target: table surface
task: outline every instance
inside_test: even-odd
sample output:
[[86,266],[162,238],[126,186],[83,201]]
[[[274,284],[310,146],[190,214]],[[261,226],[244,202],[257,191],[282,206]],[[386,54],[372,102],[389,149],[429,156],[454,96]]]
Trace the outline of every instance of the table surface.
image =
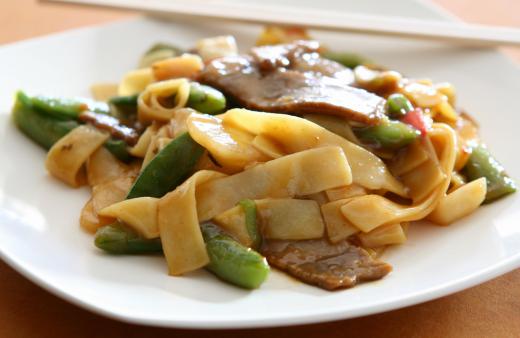
[[[411,307],[376,315],[329,323],[269,329],[245,330],[216,330],[211,333],[212,338],[247,336],[251,338],[276,335],[299,338],[320,336],[341,337],[497,337],[520,337],[520,269],[473,288],[439,299]],[[63,301],[40,288],[0,261],[0,337],[142,337],[195,337],[206,333],[200,331],[153,328],[122,323],[96,315]],[[0,32],[0,44],[73,28],[104,23],[137,15],[129,11],[83,7],[72,5],[41,3],[34,0],[1,0],[0,5],[0,21],[2,25]],[[434,0],[439,4],[466,21],[487,24],[520,26],[520,1],[506,0]],[[504,49],[503,51],[520,63],[520,49]]]

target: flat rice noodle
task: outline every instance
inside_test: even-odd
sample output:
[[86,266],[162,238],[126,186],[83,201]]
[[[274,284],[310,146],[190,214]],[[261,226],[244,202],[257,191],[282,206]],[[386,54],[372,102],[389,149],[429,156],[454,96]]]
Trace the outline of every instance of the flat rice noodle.
[[388,245],[403,244],[406,240],[406,236],[404,231],[400,224],[389,224],[377,228],[367,233],[359,233],[358,237],[361,242],[363,248],[377,248],[382,247]]
[[325,192],[327,197],[329,201],[335,201],[343,199],[351,198],[352,197],[366,195],[367,193],[366,189],[359,185],[355,184],[350,185],[333,189],[329,189]]
[[472,213],[481,205],[485,198],[487,190],[486,179],[483,177],[466,184],[452,192],[441,198],[438,204],[431,214],[428,215],[428,220],[440,225],[448,225]]
[[138,94],[145,90],[145,88],[155,80],[153,73],[151,68],[145,68],[141,69],[133,70],[125,74],[118,87],[118,96],[129,96]]
[[289,155],[256,166],[234,175],[213,180],[201,185],[197,190],[198,216],[201,221],[209,220],[226,210],[231,208],[243,199],[283,198],[308,195],[328,189],[351,184],[352,178],[349,165],[342,149],[336,146],[312,149]]
[[320,207],[315,201],[309,200],[287,199],[264,199],[262,200],[257,200],[256,203],[262,226],[262,232],[263,236],[269,239],[290,240],[301,240],[322,238],[324,234],[324,225],[320,211]]
[[[197,203],[195,196],[200,185],[208,181],[215,180],[221,178],[223,174],[211,171],[199,171],[192,176],[181,185],[171,192],[162,197],[158,203],[157,216],[159,231],[163,249],[168,265],[169,274],[174,275],[180,275],[200,268],[209,263],[209,259],[199,224],[201,220],[198,216]],[[219,203],[219,199],[214,199],[211,203]]]
[[321,210],[327,230],[327,234],[329,241],[333,243],[337,243],[344,240],[354,234],[359,232],[360,230],[351,224],[345,217],[342,213],[340,207],[344,205],[348,200],[339,200],[328,203],[321,206]]
[[[257,218],[263,237],[270,239],[289,240],[301,240],[322,238],[324,234],[324,225],[318,204],[314,201],[310,200],[288,199],[268,199],[255,200],[257,211]],[[215,222],[244,245],[251,246],[252,241],[247,230],[243,208],[240,206],[236,206],[212,218]]]
[[449,126],[442,124],[433,124],[433,128],[428,134],[433,143],[436,144],[440,151],[439,161],[440,167],[445,176],[441,182],[421,203],[409,206],[399,204],[379,195],[367,195],[353,198],[348,200],[344,205],[340,207],[343,214],[352,224],[364,232],[369,232],[378,227],[387,224],[392,224],[423,219],[432,212],[446,192],[449,186],[451,173],[454,167],[456,151],[456,141],[454,132]]
[[92,198],[93,208],[96,213],[98,213],[103,209],[113,204],[123,201],[126,197],[130,189],[133,184],[135,177],[129,176],[123,176],[116,179],[97,185],[92,188]]
[[342,117],[334,116],[330,115],[314,114],[306,114],[302,117],[324,128],[333,133],[338,135],[355,144],[361,145],[360,141],[354,133],[347,119]]
[[221,213],[213,218],[213,221],[234,238],[243,245],[247,247],[252,247],[253,242],[247,228],[245,220],[245,216],[244,207],[238,205]]
[[429,155],[425,148],[421,139],[419,139],[400,151],[397,156],[396,155],[389,167],[391,171],[395,176],[399,176],[409,172],[416,168],[423,163],[429,159]]
[[134,156],[144,158],[146,154],[150,144],[154,136],[159,131],[159,126],[157,123],[153,123],[147,127],[143,134],[139,137],[138,141],[134,146],[129,149],[129,153]]
[[302,196],[302,198],[312,200],[316,202],[320,206],[329,202],[329,200],[326,193],[324,192],[318,192],[320,193],[309,194],[311,195]]
[[446,174],[443,173],[439,165],[434,161],[429,159],[411,171],[401,176],[401,180],[409,190],[409,194],[413,201],[415,203],[419,202],[429,195],[431,191],[435,189],[440,183],[446,179]]
[[253,138],[251,143],[256,149],[272,159],[281,157],[285,155],[284,151],[283,151],[282,147],[271,140],[267,137],[263,135],[258,135]]
[[230,126],[224,127],[221,120],[214,116],[198,114],[193,114],[187,119],[187,124],[190,135],[194,140],[208,150],[217,161],[221,165],[229,171],[236,172],[243,170],[248,165],[258,162],[264,162],[272,158],[257,150],[252,144],[255,135],[239,130]]
[[45,165],[50,174],[73,187],[79,187],[87,182],[84,166],[88,159],[110,136],[106,133],[101,132],[91,126],[82,125],[74,129],[59,140],[52,146],[47,155]]
[[[221,123],[225,131],[228,126],[241,129],[253,135],[263,135],[282,147],[288,155],[289,154],[305,150],[327,146],[338,146],[342,148],[350,164],[354,182],[364,187],[372,190],[383,189],[390,191],[402,196],[407,196],[405,187],[391,175],[382,160],[368,151],[356,145],[316,124],[305,119],[289,115],[258,112],[242,109],[232,109],[217,118],[213,117],[215,123]],[[192,124],[188,119],[188,128],[193,138],[208,149],[208,144],[214,142],[215,135],[207,135],[203,140],[198,136],[192,135]],[[217,121],[222,118],[222,122]]]
[[127,165],[119,160],[108,150],[104,147],[99,147],[88,159],[86,165],[88,185],[93,186],[113,180],[123,175],[131,170],[131,166]]
[[101,227],[114,222],[113,218],[99,216],[94,210],[93,206],[92,197],[85,205],[81,210],[80,219],[80,226],[86,231],[93,234]]
[[157,207],[159,199],[151,197],[138,197],[140,198],[127,199],[108,206],[99,211],[98,214],[105,217],[110,217],[119,219],[132,228],[142,236],[149,239],[155,238],[159,237],[159,229],[157,219]]
[[[174,115],[176,110],[185,107],[190,93],[190,85],[186,78],[180,78],[157,82],[149,84],[139,96],[138,99],[138,117],[140,121],[157,121],[168,122]],[[174,96],[174,101],[172,106],[167,106],[162,102]]]
[[160,60],[152,64],[152,68],[155,79],[159,81],[176,78],[181,78],[185,77],[187,78],[194,77],[197,73],[203,69],[204,65],[200,56],[193,54],[183,54],[183,55]]

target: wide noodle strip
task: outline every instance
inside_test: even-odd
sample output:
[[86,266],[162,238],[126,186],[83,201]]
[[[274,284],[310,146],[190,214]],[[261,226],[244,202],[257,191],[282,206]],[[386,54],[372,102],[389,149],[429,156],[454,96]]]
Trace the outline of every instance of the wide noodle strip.
[[99,147],[88,159],[86,165],[88,183],[91,187],[117,178],[128,172],[132,171],[136,172],[136,166],[126,164],[120,161],[104,147]]
[[49,151],[46,158],[45,165],[47,169],[52,175],[73,187],[77,187],[86,183],[86,177],[84,165],[92,154],[109,138],[109,135],[89,126],[83,125],[74,129],[63,137],[57,142],[52,147]]
[[446,192],[450,182],[450,176],[454,166],[456,154],[456,141],[454,131],[448,126],[444,124],[434,124],[432,129],[428,134],[430,138],[437,146],[439,154],[439,161],[440,169],[445,176],[437,186],[421,203],[409,206],[396,203],[382,196],[373,194],[357,197],[347,200],[345,204],[341,207],[341,211],[346,218],[355,226],[364,232],[369,232],[378,227],[387,224],[394,224],[409,221],[413,221],[422,219],[432,212]]
[[116,218],[124,222],[138,232],[142,236],[149,239],[159,237],[159,229],[157,217],[157,208],[159,199],[151,197],[141,197],[139,198],[128,199],[120,202],[109,205],[98,212],[100,216]]
[[224,211],[233,207],[242,199],[282,198],[308,195],[325,190],[350,184],[352,180],[349,164],[341,148],[333,146],[312,149],[289,155],[256,166],[234,175],[213,180],[201,185],[197,190],[198,215],[202,221],[210,219]]
[[390,224],[383,226],[379,227],[367,233],[359,233],[358,237],[364,247],[369,248],[376,248],[388,245],[403,244],[406,240],[406,236],[404,230],[400,224]]
[[350,223],[345,217],[341,211],[341,206],[345,205],[350,199],[343,199],[330,202],[322,205],[321,210],[324,220],[326,227],[328,239],[333,243],[337,243],[348,238],[350,236],[360,231],[359,229]]
[[134,156],[144,158],[146,154],[151,142],[153,137],[157,132],[159,128],[158,124],[154,122],[147,127],[143,134],[139,137],[138,141],[134,146],[129,149],[129,153]]
[[185,106],[188,100],[190,90],[190,86],[188,80],[184,78],[179,78],[149,84],[139,96],[138,99],[138,116],[140,121],[149,121],[153,120],[167,122],[174,116],[176,110]]
[[452,192],[441,198],[438,204],[431,214],[428,215],[428,220],[441,225],[447,225],[475,211],[483,202],[486,196],[486,178],[481,178],[464,185]]
[[120,83],[118,89],[118,96],[124,96],[137,95],[146,89],[148,85],[155,81],[152,69],[150,68],[144,68],[131,71],[126,74]]
[[[262,135],[282,147],[286,154],[327,146],[338,146],[342,148],[350,164],[354,182],[368,189],[384,189],[403,196],[407,195],[405,187],[391,175],[382,160],[375,155],[314,123],[304,119],[289,115],[258,112],[242,109],[232,109],[217,118],[206,116],[204,124],[200,115],[193,114],[188,120],[188,129],[193,138],[199,143],[211,151],[218,147],[220,151],[212,153],[218,162],[225,163],[230,155],[246,157],[244,149],[248,150],[254,146],[245,144],[238,148],[233,142],[233,134],[227,130],[233,128],[242,130],[254,136]],[[232,140],[228,142],[222,142],[223,139]]]
[[275,157],[270,157],[256,148],[252,143],[255,139],[254,135],[232,127],[224,127],[222,120],[214,116],[198,114],[192,114],[187,120],[188,130],[192,138],[207,149],[215,158],[219,164],[230,170],[237,172],[244,169],[247,165],[261,161],[264,162]]
[[[280,199],[265,199],[255,200],[257,211],[257,218],[263,236],[268,239],[289,240],[301,240],[322,238],[324,234],[324,225],[319,206],[316,202],[311,200],[291,199],[286,198]],[[252,242],[246,227],[245,216],[242,206],[236,206],[216,216],[212,219],[225,230],[235,237],[243,244],[249,246]]]
[[[167,261],[169,273],[172,275],[180,275],[203,267],[209,263],[209,259],[199,225],[201,220],[198,216],[198,207],[196,197],[196,192],[202,183],[220,178],[224,175],[211,171],[199,171],[177,188],[160,199],[158,203],[158,209],[157,216],[159,231],[164,253]],[[215,199],[212,203],[219,203]]]
[[204,66],[204,65],[200,56],[192,54],[182,54],[184,55],[169,58],[155,62],[152,66],[153,74],[156,80],[160,81],[170,79],[179,78],[194,77]]

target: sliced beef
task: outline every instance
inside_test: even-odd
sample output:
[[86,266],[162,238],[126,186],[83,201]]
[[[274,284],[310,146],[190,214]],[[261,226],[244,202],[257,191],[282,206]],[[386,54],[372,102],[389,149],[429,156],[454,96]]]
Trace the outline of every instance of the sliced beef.
[[199,81],[217,88],[230,96],[246,108],[263,111],[295,114],[320,113],[342,116],[354,121],[376,125],[383,114],[385,99],[359,88],[351,87],[354,79],[351,70],[333,61],[321,58],[318,52],[319,44],[311,41],[300,41],[289,45],[266,46],[253,48],[250,54],[223,57],[212,60],[199,75]]
[[100,130],[104,130],[108,132],[115,138],[124,140],[127,144],[132,146],[138,141],[139,135],[136,130],[120,123],[118,119],[109,115],[101,114],[89,111],[85,111],[79,115],[79,119],[83,122],[91,124]]
[[309,284],[315,285],[328,290],[353,287],[360,282],[380,279],[387,275],[392,269],[390,265],[373,258],[363,249],[344,241],[337,244],[331,244],[325,240],[287,241],[276,241],[270,240],[263,243],[262,251],[270,264]]

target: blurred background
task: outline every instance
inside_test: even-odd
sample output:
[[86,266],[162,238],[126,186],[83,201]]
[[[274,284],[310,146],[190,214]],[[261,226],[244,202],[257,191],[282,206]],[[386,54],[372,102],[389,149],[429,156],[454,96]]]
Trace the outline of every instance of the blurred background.
[[[18,0],[14,1],[2,0],[0,4],[0,21],[3,27],[0,31],[0,45],[28,38],[79,27],[110,22],[138,15],[136,11],[118,9],[91,7],[73,4],[57,3],[49,1],[25,0]],[[421,0],[420,3],[430,3],[453,16],[470,23],[486,24],[491,25],[520,27],[520,0],[496,0],[492,1],[480,0]],[[379,13],[394,16],[406,16],[391,5],[393,1],[359,1],[357,2],[345,2],[345,7],[339,10],[370,11],[371,7]],[[520,49],[504,48],[506,53],[520,63]],[[302,0],[302,5],[310,7],[318,5],[323,7],[324,1]],[[266,0],[261,3],[276,3],[283,4],[283,2],[270,0]],[[410,6],[417,6],[417,2],[410,0]]]

